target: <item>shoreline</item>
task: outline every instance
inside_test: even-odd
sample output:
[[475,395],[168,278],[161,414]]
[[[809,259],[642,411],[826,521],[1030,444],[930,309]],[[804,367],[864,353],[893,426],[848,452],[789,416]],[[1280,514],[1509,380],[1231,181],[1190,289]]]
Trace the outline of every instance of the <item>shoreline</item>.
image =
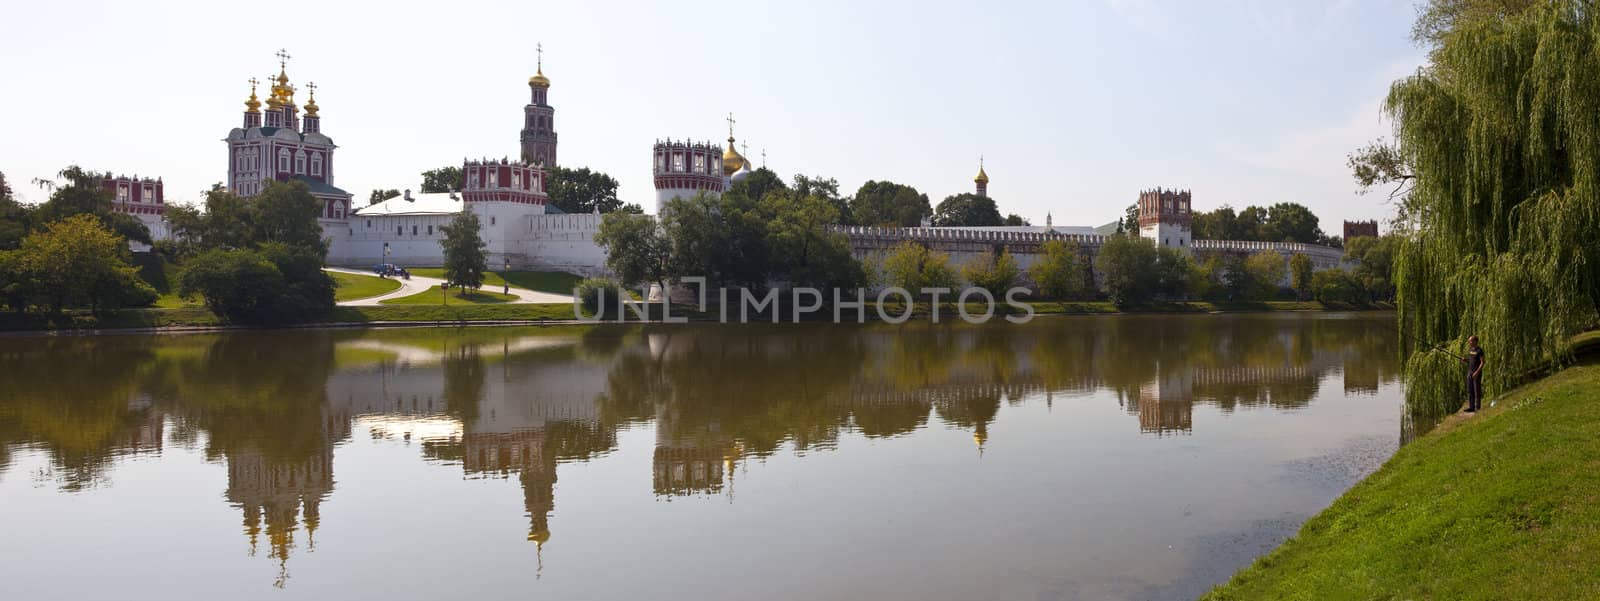
[[1441,420],[1432,430],[1398,449],[1379,469],[1355,484],[1301,526],[1296,533],[1201,596],[1202,600],[1356,598],[1527,599],[1584,599],[1600,589],[1600,572],[1581,569],[1600,555],[1600,471],[1592,469],[1600,455],[1600,440],[1591,435],[1600,422],[1600,400],[1592,392],[1600,388],[1600,330],[1574,336],[1572,364],[1540,375],[1486,402],[1477,414],[1454,413]]
[[[0,336],[83,336],[121,334],[190,334],[241,331],[431,327],[507,326],[524,327],[623,324],[669,325],[659,319],[587,320],[575,318],[571,304],[507,304],[451,306],[436,305],[351,307],[338,306],[328,320],[267,326],[224,324],[203,307],[135,309],[104,316],[113,325],[99,326],[100,318],[89,316],[67,316],[69,320],[87,319],[82,327],[56,327],[52,323],[30,324],[9,324],[0,314]],[[1329,312],[1392,312],[1392,305],[1381,304],[1364,307],[1329,306],[1315,301],[1270,301],[1246,303],[1176,302],[1121,309],[1102,301],[1029,303],[1036,316],[1080,316]],[[686,310],[682,315],[691,323],[720,323],[715,309],[702,314]],[[940,323],[960,321],[955,303],[940,303]],[[929,322],[930,307],[921,302],[912,310],[911,321]],[[882,323],[875,306],[866,307],[864,323]],[[896,304],[885,305],[885,311],[894,315],[904,310]],[[751,319],[750,325],[772,325],[771,319]],[[827,319],[802,319],[798,323],[833,323]],[[48,317],[31,315],[22,317],[42,320]],[[831,311],[817,311],[818,315],[831,316]],[[843,312],[846,317],[854,316],[854,309]],[[993,320],[1003,319],[1002,313],[995,313]],[[791,324],[790,320],[779,320],[779,324]]]

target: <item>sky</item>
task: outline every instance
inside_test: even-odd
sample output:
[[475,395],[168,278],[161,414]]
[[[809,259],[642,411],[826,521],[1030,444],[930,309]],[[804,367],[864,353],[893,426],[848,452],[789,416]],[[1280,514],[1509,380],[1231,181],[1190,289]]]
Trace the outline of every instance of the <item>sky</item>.
[[1291,201],[1310,206],[1330,234],[1346,219],[1388,219],[1395,212],[1382,190],[1360,195],[1345,163],[1348,152],[1391,131],[1380,105],[1392,81],[1415,72],[1425,56],[1407,37],[1415,10],[1410,0],[1066,0],[1054,2],[543,2],[325,2],[301,4],[207,2],[31,2],[10,6],[0,29],[0,170],[25,201],[43,201],[47,193],[31,183],[74,163],[93,170],[163,177],[168,202],[199,202],[203,191],[226,177],[225,135],[240,124],[251,77],[264,80],[279,69],[274,52],[287,48],[289,73],[304,105],[306,82],[315,82],[324,132],[335,140],[334,181],[363,205],[372,189],[420,188],[419,172],[474,157],[515,157],[537,46],[542,42],[562,166],[595,168],[619,179],[621,198],[654,211],[650,151],[658,138],[724,141],[730,111],[749,157],[789,180],[795,173],[835,178],[848,195],[869,179],[914,185],[936,204],[948,195],[971,191],[981,156],[999,209],[1042,225],[1048,212],[1056,225],[1100,225],[1116,219],[1144,188],[1192,189],[1196,210]]

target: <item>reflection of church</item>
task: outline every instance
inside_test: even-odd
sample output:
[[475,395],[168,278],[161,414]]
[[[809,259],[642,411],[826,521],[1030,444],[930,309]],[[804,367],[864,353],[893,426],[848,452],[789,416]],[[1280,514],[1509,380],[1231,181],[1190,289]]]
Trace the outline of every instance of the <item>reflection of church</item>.
[[262,535],[267,540],[269,557],[279,560],[282,570],[277,584],[281,587],[287,576],[287,561],[295,543],[295,533],[303,522],[308,546],[314,546],[314,534],[320,522],[320,504],[332,493],[334,486],[332,464],[334,443],[350,437],[350,420],[348,415],[324,414],[321,445],[311,454],[296,458],[276,457],[256,449],[232,452],[227,456],[228,480],[226,500],[243,511],[245,532],[250,539],[251,553],[255,554]]

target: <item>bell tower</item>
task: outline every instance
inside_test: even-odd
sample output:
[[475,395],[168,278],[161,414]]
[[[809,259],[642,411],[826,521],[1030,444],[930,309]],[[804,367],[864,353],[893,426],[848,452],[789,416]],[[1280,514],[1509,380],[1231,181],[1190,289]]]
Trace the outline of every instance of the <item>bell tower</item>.
[[524,162],[549,168],[557,165],[557,135],[553,126],[554,109],[548,103],[548,93],[551,81],[542,73],[542,44],[539,44],[537,70],[535,75],[528,79],[531,94],[530,103],[524,107],[524,126],[521,131],[521,154]]

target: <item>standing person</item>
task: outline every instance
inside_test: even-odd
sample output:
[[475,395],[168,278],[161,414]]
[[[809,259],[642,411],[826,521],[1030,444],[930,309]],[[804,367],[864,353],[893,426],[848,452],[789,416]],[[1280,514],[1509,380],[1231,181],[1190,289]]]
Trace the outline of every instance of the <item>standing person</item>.
[[1467,375],[1468,413],[1474,413],[1480,409],[1482,398],[1482,371],[1486,363],[1484,351],[1479,345],[1479,340],[1475,334],[1468,337],[1468,349],[1467,354],[1463,361],[1467,366],[1468,373]]

